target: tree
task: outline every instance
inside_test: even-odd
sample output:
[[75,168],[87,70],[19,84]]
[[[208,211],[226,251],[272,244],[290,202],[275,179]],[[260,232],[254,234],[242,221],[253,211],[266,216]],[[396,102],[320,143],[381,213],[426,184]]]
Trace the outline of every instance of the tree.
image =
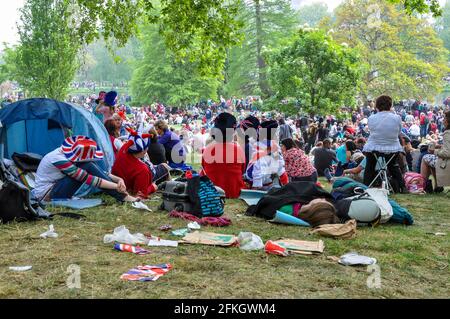
[[136,61],[136,67],[133,73],[131,84],[131,88],[133,96],[133,103],[137,105],[148,104],[157,101],[176,106],[184,106],[189,103],[194,103],[203,98],[216,97],[218,87],[220,83],[218,78],[202,76],[194,62],[187,61],[180,61],[176,59],[174,54],[169,51],[165,44],[163,37],[159,34],[156,26],[151,25],[143,28],[142,34],[143,58]]
[[[200,72],[204,75],[222,75],[223,68],[226,60],[227,49],[239,43],[242,39],[242,35],[239,31],[243,24],[237,18],[237,14],[241,0],[103,0],[71,0],[71,7],[72,29],[84,43],[89,44],[100,38],[107,40],[115,39],[120,47],[125,45],[130,38],[137,35],[139,25],[144,21],[157,25],[167,47],[177,59],[182,60],[188,59],[195,63]],[[440,12],[438,0],[385,0],[397,3],[402,3],[408,12],[418,12],[422,13],[431,12],[437,16]],[[253,2],[265,2],[263,0]],[[264,81],[264,73],[261,77]]]
[[82,52],[83,58],[83,62],[81,67],[78,71],[77,80],[81,81],[86,80],[101,82],[110,82],[118,84],[123,82],[128,83],[131,79],[133,68],[133,62],[140,57],[140,41],[136,38],[131,38],[124,47],[120,48],[116,45],[108,47],[104,40],[97,40],[90,45]]
[[318,2],[320,3],[315,3],[308,5],[301,6],[298,10],[299,23],[302,25],[306,24],[311,27],[317,27],[319,23],[323,18],[328,17],[332,17],[328,11],[328,5],[324,2]]
[[[316,114],[338,113],[339,108],[346,106],[353,106],[361,74],[360,69],[360,61],[356,51],[338,44],[328,35],[318,29],[300,29],[290,45],[277,52],[272,53],[269,58],[270,73],[273,86],[276,90],[276,109],[280,109],[288,113],[298,113],[299,111]],[[279,101],[285,101],[281,105]]]
[[76,59],[77,53],[80,48],[80,43],[71,25],[69,5],[69,0],[28,0],[21,11],[21,25],[17,25],[21,44],[16,48],[16,59],[13,77],[30,96],[47,97],[61,100],[66,97],[68,87],[74,76],[77,69],[77,63]]
[[438,33],[440,37],[443,41],[446,48],[450,51],[450,0],[447,0],[445,5],[443,9],[443,13],[442,17],[437,20],[437,27]]
[[229,95],[261,95],[265,97],[269,96],[271,93],[269,82],[267,78],[267,66],[264,57],[264,51],[277,46],[285,39],[291,37],[298,25],[297,18],[289,0],[253,0],[242,3],[238,19],[242,21],[244,26],[242,30],[244,37],[242,44],[229,50],[228,61],[225,71],[226,75],[225,92]]
[[196,62],[200,72],[205,75],[220,75],[225,61],[227,48],[238,43],[241,39],[239,32],[241,25],[235,18],[240,0],[118,0],[108,0],[104,1],[92,0],[75,0],[77,5],[72,12],[76,23],[76,29],[80,38],[84,39],[88,44],[101,37],[108,41],[115,38],[119,46],[125,45],[129,39],[138,34],[138,26],[145,21],[158,26],[160,33],[163,37],[166,47],[180,60],[188,59],[192,62]]
[[387,0],[387,2],[394,4],[398,4],[402,5],[406,12],[410,15],[414,13],[424,14],[428,13],[432,13],[436,18],[442,14],[442,10],[440,7],[439,0]]
[[14,47],[9,47],[5,45],[3,52],[0,53],[0,98],[5,93],[7,93],[12,88],[11,83],[7,83],[8,81],[10,82],[13,80],[15,71],[16,51]]
[[360,50],[365,63],[368,67],[365,71],[361,93],[364,102],[370,97],[375,97],[381,94],[388,94],[398,100],[416,97],[431,98],[442,89],[443,83],[442,79],[447,70],[446,61],[447,53],[441,41],[427,19],[407,15],[404,11],[393,5],[375,0],[354,0],[346,1],[335,10],[336,21],[332,28],[332,34],[338,42],[345,43]]

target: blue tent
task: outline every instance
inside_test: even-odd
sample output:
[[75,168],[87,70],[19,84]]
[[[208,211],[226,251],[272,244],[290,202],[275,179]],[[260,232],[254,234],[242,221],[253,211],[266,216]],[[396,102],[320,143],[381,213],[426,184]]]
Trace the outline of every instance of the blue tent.
[[114,155],[108,134],[102,122],[92,113],[79,106],[50,99],[40,98],[35,98],[20,101],[10,104],[0,110],[0,158],[6,158],[10,159],[14,152],[20,153],[29,152],[39,154],[43,156],[52,151],[61,145],[65,137],[73,135],[82,135],[87,136],[95,140],[105,155],[104,160],[99,163],[103,169],[110,171],[114,161]]

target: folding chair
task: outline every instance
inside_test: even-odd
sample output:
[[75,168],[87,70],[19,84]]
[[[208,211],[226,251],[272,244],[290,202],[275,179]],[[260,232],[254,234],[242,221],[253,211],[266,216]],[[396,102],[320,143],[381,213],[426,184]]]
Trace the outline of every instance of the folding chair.
[[376,166],[380,165],[379,166],[379,168],[378,173],[369,185],[368,187],[371,188],[373,184],[377,181],[378,178],[380,178],[382,182],[382,189],[387,189],[389,195],[393,190],[392,186],[389,181],[388,170],[388,166],[390,163],[394,158],[396,154],[395,153],[391,154],[389,159],[386,162],[386,158],[383,156],[379,156],[379,153],[375,152],[373,154],[375,157],[377,162]]

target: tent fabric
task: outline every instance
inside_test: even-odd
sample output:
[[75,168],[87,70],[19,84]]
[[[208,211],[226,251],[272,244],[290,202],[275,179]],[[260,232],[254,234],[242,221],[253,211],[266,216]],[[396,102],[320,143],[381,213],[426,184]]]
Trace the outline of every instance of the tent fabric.
[[102,122],[92,113],[77,105],[44,98],[34,98],[16,102],[8,105],[0,110],[0,158],[10,158],[14,152],[22,153],[27,152],[37,153],[44,156],[49,152],[61,145],[65,137],[69,135],[82,135],[87,136],[95,140],[105,155],[103,160],[99,162],[100,166],[105,170],[110,171],[114,161],[114,155],[108,134]]

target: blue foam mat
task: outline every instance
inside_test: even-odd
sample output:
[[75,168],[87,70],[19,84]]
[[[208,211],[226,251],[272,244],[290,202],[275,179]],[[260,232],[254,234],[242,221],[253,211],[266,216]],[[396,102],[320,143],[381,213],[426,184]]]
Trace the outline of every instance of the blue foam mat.
[[241,193],[239,198],[245,201],[249,206],[254,205],[256,205],[263,196],[267,194],[267,192],[266,191],[252,190],[243,189],[242,191],[241,189]]
[[276,223],[280,223],[284,224],[301,226],[310,227],[310,224],[306,222],[301,219],[282,212],[281,211],[277,211],[275,216],[270,222]]
[[97,198],[93,198],[95,199],[76,199],[78,200],[70,199],[52,200],[52,201],[48,203],[48,204],[52,206],[65,207],[77,210],[79,210],[96,207],[102,204],[102,200]]

